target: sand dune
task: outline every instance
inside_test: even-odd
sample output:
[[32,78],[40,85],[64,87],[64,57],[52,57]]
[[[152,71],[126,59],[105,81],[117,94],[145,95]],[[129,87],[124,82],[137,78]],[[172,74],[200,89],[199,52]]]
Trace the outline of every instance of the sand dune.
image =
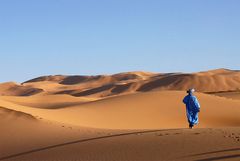
[[[229,160],[239,160],[240,128],[218,128],[196,129],[192,130],[186,129],[177,129],[133,130],[129,131],[123,130],[116,130],[96,129],[84,128],[67,124],[59,123],[39,118],[33,121],[27,117],[27,119],[19,119],[16,121],[9,119],[10,123],[2,123],[3,118],[0,118],[1,125],[0,128],[1,131],[0,136],[0,161],[37,161],[41,160],[48,161],[69,161],[73,160],[96,161],[127,160],[148,161],[171,160],[187,161],[190,160],[218,160],[222,159]],[[0,109],[1,114],[6,111]],[[19,116],[13,115],[12,119]],[[21,114],[21,118],[26,116]]]
[[[195,160],[203,161],[216,160],[239,160],[240,132],[240,122],[239,71],[220,69],[210,71],[187,74],[181,73],[175,73],[163,74],[143,72],[130,72],[111,75],[87,76],[52,76],[40,77],[21,84],[7,83],[0,84],[0,132],[0,160],[20,161],[37,161],[41,160],[48,161],[69,161],[73,160],[96,161],[120,161],[124,160],[143,161],[176,160],[182,161]],[[201,105],[200,124],[193,130],[188,129],[185,107],[181,100],[186,94],[185,89],[195,87],[197,91],[210,93],[196,93]]]
[[23,83],[24,86],[34,88],[40,88],[44,90],[48,94],[67,94],[80,97],[81,96],[100,97],[102,98],[114,95],[116,95],[135,92],[138,87],[139,82],[147,79],[156,74],[147,72],[125,72],[127,73],[122,73],[111,75],[86,76],[45,76],[33,79]]
[[[49,120],[72,124],[78,126],[84,126],[96,128],[121,129],[141,129],[164,128],[182,128],[187,127],[187,124],[185,116],[185,108],[181,101],[186,92],[176,91],[163,91],[159,92],[152,92],[132,94],[121,96],[85,103],[68,96],[58,96],[51,97],[57,100],[63,100],[70,103],[69,106],[64,106],[64,108],[58,107],[58,109],[52,110],[52,105],[56,106],[62,103],[61,101],[57,101],[54,103],[50,98],[49,104],[49,108],[48,110],[33,108],[36,107],[42,107],[47,108],[48,101],[44,103],[36,101],[36,97],[25,98],[3,97],[0,102],[3,105],[14,110],[18,110],[45,118]],[[200,114],[201,120],[199,127],[228,127],[240,125],[239,115],[240,113],[240,101],[236,101],[216,96],[198,93],[198,96],[202,106],[202,109]],[[44,97],[49,97],[47,96],[41,96],[42,101]]]
[[27,113],[26,113],[19,111],[14,110],[2,107],[0,107],[1,123],[6,122],[4,123],[8,123],[10,120],[14,120],[14,121],[19,119],[29,121],[29,120],[32,121],[36,121],[36,118],[33,116]]
[[[8,117],[7,118],[1,117],[0,120],[1,125],[0,142],[0,161],[37,161],[41,160],[48,161],[60,161],[73,160],[96,161],[127,160],[148,161],[171,160],[187,161],[192,160],[239,160],[240,132],[240,128],[216,128],[212,123],[213,128],[181,129],[158,129],[144,130],[140,129],[136,130],[114,130],[87,128],[80,127],[65,123],[65,120],[59,120],[60,122],[53,121],[57,113],[51,115],[52,120],[34,116],[21,112],[8,109],[0,108],[0,114]],[[109,100],[112,103],[118,100],[113,99]],[[34,109],[43,111],[47,109],[38,109]],[[231,126],[235,124],[230,124],[223,126]],[[139,115],[135,111],[134,116]],[[165,119],[160,116],[159,119]],[[22,108],[26,112],[27,109]],[[136,123],[141,124],[142,122]]]
[[143,84],[138,90],[139,91],[163,90],[186,90],[190,88],[194,88],[198,90],[196,91],[203,92],[214,92],[223,91],[236,90],[240,88],[240,73],[239,71],[235,71],[224,69],[220,69],[216,70],[213,70],[205,72],[193,73],[190,74],[174,73],[156,76],[153,80]]
[[44,90],[37,88],[31,88],[25,87],[16,83],[12,82],[6,82],[8,83],[4,83],[0,84],[0,95],[4,95],[19,96],[27,96],[36,94],[41,92]]
[[210,93],[210,94],[218,96],[227,98],[236,100],[240,100],[240,91],[229,91],[227,92],[216,92]]
[[[93,129],[87,128],[77,127],[70,125],[46,120],[38,116],[33,116],[29,114],[23,112],[5,108],[1,107],[0,110],[0,132],[1,130],[0,137],[0,160],[5,160],[4,158],[7,156],[12,156],[9,160],[13,160],[15,155],[23,152],[30,151],[51,145],[59,144],[67,142],[94,136],[95,137],[99,135],[97,131]],[[28,161],[41,160],[45,160],[38,157],[36,158],[32,158]],[[104,134],[104,129],[100,131]]]
[[81,97],[75,97],[67,95],[37,95],[35,96],[27,97],[9,96],[2,96],[1,99],[2,100],[8,101],[16,104],[19,105],[27,106],[37,108],[53,109],[69,107],[70,106],[79,105],[90,101],[94,101],[94,99]]
[[[135,129],[168,128],[182,128],[187,126],[185,117],[185,108],[181,101],[185,93],[183,92],[169,92],[166,91],[162,92],[155,92],[134,94],[111,98],[69,108],[66,112],[64,108],[58,111],[67,115],[69,119],[66,121],[72,124],[80,123],[90,127],[105,128]],[[201,102],[202,108],[200,116],[202,118],[199,127],[215,127],[236,126],[240,125],[239,115],[240,111],[239,107],[240,103],[239,101],[234,101],[218,97],[201,94],[199,93],[198,95]]]
[[240,72],[238,71],[223,69],[217,69],[204,72],[192,73],[160,73],[138,72],[129,72],[110,75],[84,76],[65,76],[61,75],[51,76],[44,76],[33,79],[25,82],[19,85],[13,83],[9,83],[1,84],[0,87],[2,87],[0,91],[2,95],[11,95],[15,96],[32,95],[38,94],[38,93],[50,95],[59,94],[66,94],[79,97],[87,96],[85,97],[104,98],[114,96],[121,95],[138,92],[156,91],[167,90],[186,90],[189,88],[196,88],[198,92],[207,92],[236,91],[240,89]]

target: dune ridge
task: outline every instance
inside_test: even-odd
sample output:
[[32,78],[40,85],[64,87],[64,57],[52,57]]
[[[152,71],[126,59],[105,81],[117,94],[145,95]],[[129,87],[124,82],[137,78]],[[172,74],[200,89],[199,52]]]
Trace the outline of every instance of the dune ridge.
[[4,83],[1,83],[0,86],[0,95],[4,95],[19,96],[28,96],[37,94],[43,92],[43,89],[38,88],[34,88],[26,87],[22,85],[18,84],[14,82],[8,82]]
[[30,120],[32,121],[36,121],[37,119],[33,116],[31,114],[20,111],[15,110],[11,109],[10,109],[3,107],[0,106],[0,112],[1,118],[1,122],[8,122],[12,120],[13,121],[19,120],[20,119],[28,121]]
[[0,95],[17,96],[24,96],[44,94],[45,95],[65,94],[80,97],[85,97],[102,98],[132,93],[141,92],[153,91],[170,90],[186,90],[190,88],[196,88],[198,92],[203,92],[207,93],[211,92],[230,91],[236,91],[240,89],[240,72],[235,70],[221,69],[207,71],[194,73],[161,73],[139,72],[128,72],[110,75],[82,76],[70,76],[58,75],[44,76],[32,79],[22,83],[21,85],[13,83],[6,83],[0,84]]

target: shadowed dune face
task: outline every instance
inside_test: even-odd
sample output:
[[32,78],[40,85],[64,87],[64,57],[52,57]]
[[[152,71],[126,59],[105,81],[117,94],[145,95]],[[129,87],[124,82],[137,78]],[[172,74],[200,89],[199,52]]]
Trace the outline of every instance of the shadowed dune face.
[[189,74],[167,74],[158,76],[146,83],[141,86],[138,90],[139,91],[163,90],[186,90],[190,88],[195,88],[200,92],[217,92],[221,91],[238,90],[240,87],[240,72],[238,71],[234,71],[223,69],[217,69],[219,70],[215,70],[204,72],[195,73]]
[[87,83],[91,82],[91,83],[95,81],[99,83],[105,84],[116,83],[123,81],[127,81],[136,80],[142,79],[144,77],[148,77],[152,75],[153,75],[153,73],[141,72],[128,72],[126,73],[122,73],[111,75],[106,75],[88,76],[63,76],[59,75],[53,76],[45,76],[39,77],[25,82],[23,83],[41,82],[45,81],[56,82],[65,85],[70,85],[82,83]]
[[163,90],[168,90],[166,89],[173,90],[184,90],[188,89],[192,87],[194,87],[193,82],[192,83],[191,78],[193,81],[193,76],[190,74],[172,74],[168,75],[162,75],[158,77],[155,77],[155,79],[145,83],[139,87],[138,91],[145,91],[158,90],[156,89]]
[[0,95],[4,95],[19,96],[28,96],[37,94],[42,92],[43,90],[38,88],[24,87],[26,86],[19,85],[15,83],[11,82],[6,82],[8,83],[4,83],[0,84]]
[[0,94],[5,95],[22,96],[26,96],[38,94],[50,95],[57,94],[66,94],[79,97],[88,96],[86,97],[102,98],[119,95],[138,92],[156,91],[167,90],[186,90],[190,88],[195,88],[199,92],[208,92],[231,91],[240,90],[240,72],[231,70],[223,69],[218,69],[204,72],[194,73],[172,73],[162,74],[143,72],[129,72],[110,75],[84,76],[64,76],[60,75],[52,76],[45,76],[33,79],[25,82],[21,85],[10,83],[0,84]]
[[58,83],[67,77],[65,76],[59,75],[56,75],[52,76],[44,76],[32,79],[25,82],[23,83],[38,82],[49,81],[54,82],[58,82]]
[[134,91],[135,90],[131,90],[131,86],[132,88],[134,85],[133,83],[129,83],[125,84],[108,84],[103,86],[90,89],[82,91],[78,90],[63,91],[55,94],[70,94],[70,95],[79,97],[84,96],[102,97],[112,96],[115,95],[119,94],[130,93]]

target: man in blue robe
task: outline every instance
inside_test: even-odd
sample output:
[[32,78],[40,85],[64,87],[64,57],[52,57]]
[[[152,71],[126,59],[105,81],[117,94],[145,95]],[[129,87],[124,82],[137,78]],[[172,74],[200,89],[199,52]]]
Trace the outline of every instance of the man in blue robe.
[[186,106],[187,117],[188,119],[189,124],[189,128],[193,129],[193,126],[198,124],[198,114],[200,111],[200,105],[196,97],[193,93],[196,91],[194,89],[190,89],[187,91],[188,95],[184,97],[183,102]]

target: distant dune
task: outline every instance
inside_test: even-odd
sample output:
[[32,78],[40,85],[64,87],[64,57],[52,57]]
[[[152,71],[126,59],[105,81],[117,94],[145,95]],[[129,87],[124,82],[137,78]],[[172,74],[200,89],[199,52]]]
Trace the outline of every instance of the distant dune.
[[6,83],[0,84],[0,95],[16,96],[20,96],[42,94],[48,95],[61,94],[66,94],[79,97],[86,97],[101,98],[138,92],[156,91],[167,90],[186,90],[190,88],[195,88],[199,92],[206,92],[235,91],[240,89],[240,71],[237,71],[225,69],[218,69],[204,72],[192,73],[165,73],[133,72],[129,72],[110,75],[84,76],[65,76],[61,75],[49,76],[44,76],[33,79],[25,82],[20,85],[13,83]]
[[221,91],[238,90],[240,87],[240,73],[239,71],[235,71],[224,69],[219,69],[217,70],[213,70],[205,72],[194,73],[188,74],[181,74],[183,73],[177,74],[176,73],[161,75],[156,77],[148,82],[143,84],[138,90],[139,91],[161,90],[186,90],[190,88],[194,88],[198,91],[201,92],[216,92]]
[[17,96],[28,96],[43,92],[43,90],[38,88],[36,88],[26,87],[13,82],[6,82],[8,83],[4,83],[0,84],[0,95],[4,95]]

